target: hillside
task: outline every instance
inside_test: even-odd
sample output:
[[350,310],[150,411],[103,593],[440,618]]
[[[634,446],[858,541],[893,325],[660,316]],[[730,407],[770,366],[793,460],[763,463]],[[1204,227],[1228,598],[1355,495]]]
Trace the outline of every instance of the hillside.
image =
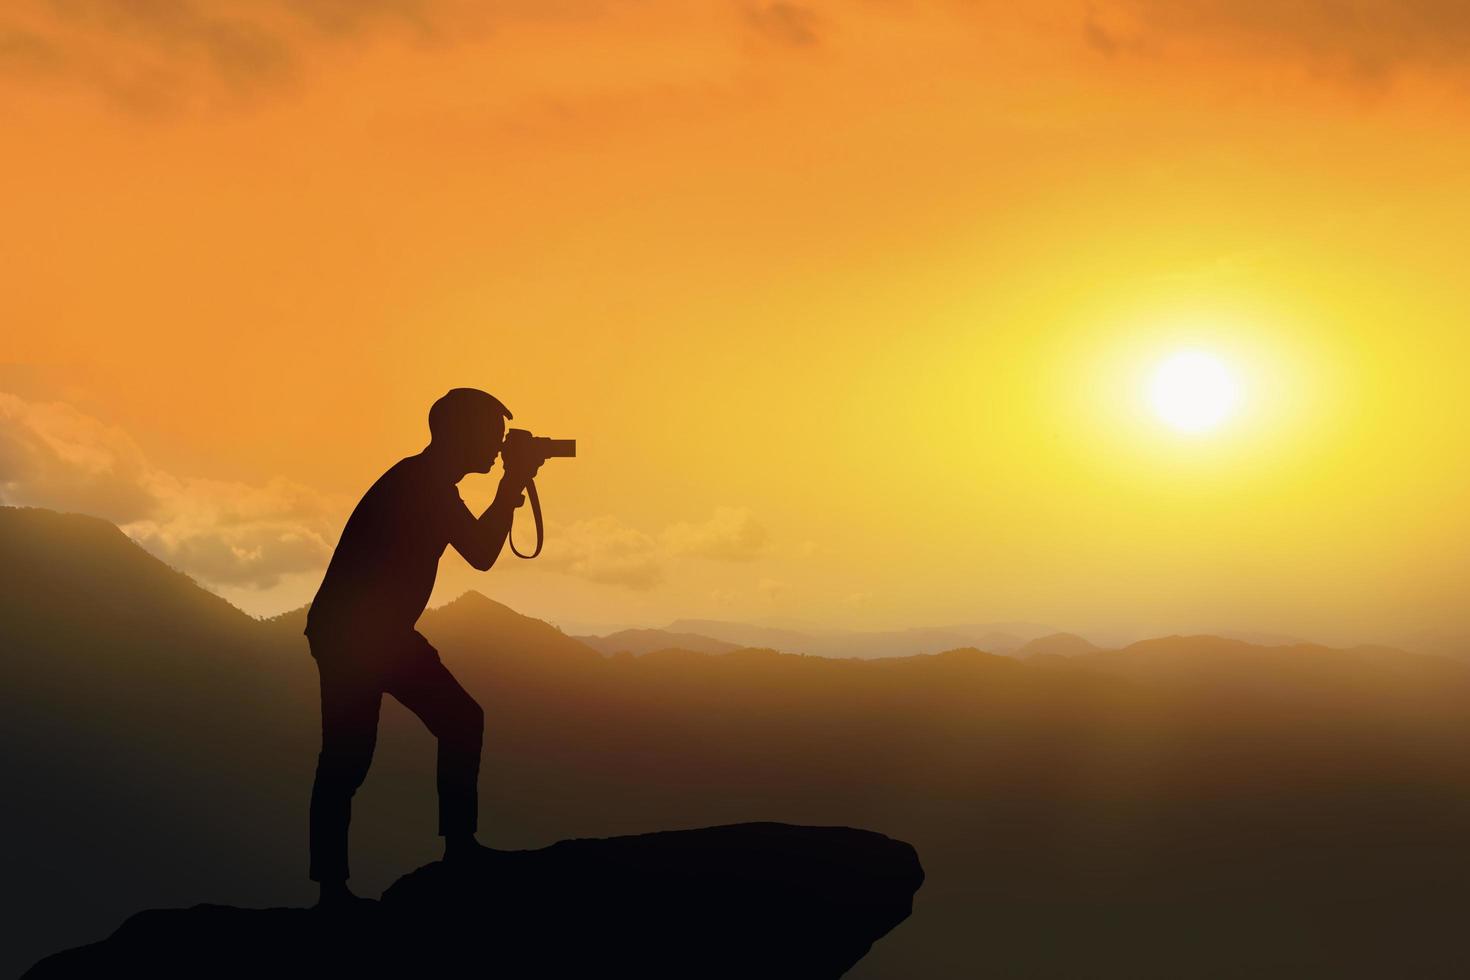
[[[609,658],[551,627],[473,592],[423,617],[421,628],[486,712],[482,839],[500,848],[541,847],[558,840],[757,821],[867,828],[914,844],[929,876],[912,917],[853,968],[850,978],[972,977],[979,962],[1001,977],[1458,976],[1455,916],[1470,870],[1462,843],[1470,801],[1470,667],[1384,648],[1266,647],[1214,637],[1165,637],[1114,650],[1021,659],[965,647],[908,658],[832,659],[748,648],[713,657],[686,651]],[[6,788],[7,878],[3,972],[14,973],[45,953],[97,939],[139,908],[198,904],[299,905],[306,903],[304,814],[318,740],[315,668],[289,618],[261,623],[241,614],[152,558],[102,521],[0,509],[8,576],[0,625],[0,715],[4,720],[0,784]],[[372,894],[435,856],[432,738],[391,699],[385,699],[377,758],[354,807],[354,884]]]
[[1083,637],[1069,633],[1055,633],[1031,640],[1014,651],[1016,656],[1025,657],[1040,655],[1063,656],[1072,656],[1097,651],[1098,647]]
[[626,629],[602,636],[580,636],[576,638],[607,655],[623,652],[639,655],[661,650],[676,649],[705,654],[717,654],[730,652],[742,648],[738,645],[699,634],[658,629]]
[[[82,628],[100,620],[117,631],[154,630],[163,622],[172,630],[193,633],[245,631],[255,620],[142,550],[115,526],[98,518],[34,508],[0,506],[0,554],[6,557],[6,573],[0,593],[0,613],[12,629],[43,623],[51,628]],[[86,621],[76,617],[79,608],[87,611]]]
[[[961,627],[941,628],[928,627],[882,631],[835,630],[813,631],[706,619],[679,619],[666,628],[668,632],[693,634],[718,640],[739,648],[767,648],[785,652],[835,658],[847,657],[868,659],[929,654],[972,645],[997,653],[1011,652],[1026,640],[1008,630],[1015,628],[1028,636],[1035,635],[1027,624],[981,624]],[[1041,627],[1041,633],[1055,632]]]

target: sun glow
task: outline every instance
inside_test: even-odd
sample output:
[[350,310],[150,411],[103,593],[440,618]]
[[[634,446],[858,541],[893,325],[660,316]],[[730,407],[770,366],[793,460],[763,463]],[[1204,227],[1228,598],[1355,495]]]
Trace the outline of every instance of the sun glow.
[[1234,414],[1240,399],[1239,386],[1231,370],[1220,358],[1206,351],[1188,350],[1173,354],[1161,362],[1154,371],[1148,387],[1148,401],[1159,418],[1172,427],[1183,432],[1200,433],[1215,429]]

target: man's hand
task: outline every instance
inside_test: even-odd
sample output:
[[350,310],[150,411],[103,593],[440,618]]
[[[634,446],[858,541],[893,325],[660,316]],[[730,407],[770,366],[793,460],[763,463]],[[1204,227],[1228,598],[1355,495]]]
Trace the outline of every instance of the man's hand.
[[545,460],[533,457],[529,459],[503,459],[504,470],[501,483],[502,488],[509,484],[520,490],[528,485]]
[[477,519],[461,501],[459,511],[463,516],[463,520],[457,520],[450,541],[471,566],[482,571],[489,570],[496,561],[509,534],[515,510],[525,503],[525,486],[539,467],[539,462],[528,468],[523,467],[503,475],[493,501]]

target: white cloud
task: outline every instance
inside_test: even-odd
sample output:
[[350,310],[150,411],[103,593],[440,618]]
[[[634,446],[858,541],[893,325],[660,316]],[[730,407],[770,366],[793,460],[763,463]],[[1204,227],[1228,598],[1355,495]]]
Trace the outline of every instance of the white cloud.
[[31,402],[12,394],[0,393],[0,503],[82,512],[110,519],[147,549],[183,571],[209,584],[270,588],[290,573],[321,570],[329,559],[340,503],[303,486],[279,478],[262,485],[181,477],[151,465],[129,434],[59,402]]

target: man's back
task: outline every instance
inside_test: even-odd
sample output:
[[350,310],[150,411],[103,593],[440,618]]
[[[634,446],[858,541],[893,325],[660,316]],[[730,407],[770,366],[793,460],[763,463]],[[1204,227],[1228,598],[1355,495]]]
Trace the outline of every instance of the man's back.
[[426,605],[434,585],[438,563],[449,540],[451,521],[465,506],[454,485],[435,475],[422,454],[402,459],[382,475],[364,495],[347,521],[322,583],[308,612],[306,633],[319,636],[325,633],[351,633],[361,635],[410,631]]

